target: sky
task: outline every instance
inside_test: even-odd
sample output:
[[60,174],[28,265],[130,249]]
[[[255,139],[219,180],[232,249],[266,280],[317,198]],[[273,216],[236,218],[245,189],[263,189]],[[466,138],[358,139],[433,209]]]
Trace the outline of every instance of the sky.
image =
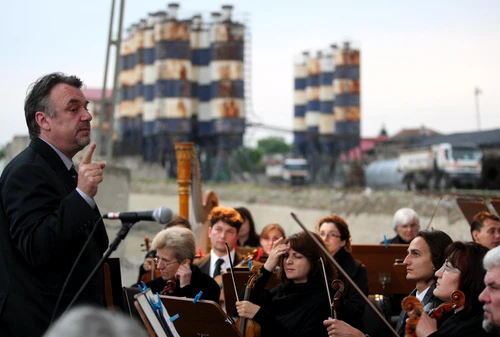
[[[405,128],[427,127],[443,133],[462,132],[500,128],[500,0],[411,1],[357,0],[353,1],[321,0],[235,0],[231,1],[187,0],[179,2],[181,18],[220,10],[222,4],[232,4],[237,17],[246,17],[251,31],[252,78],[251,96],[253,112],[246,117],[251,121],[292,130],[293,124],[293,63],[303,50],[316,51],[347,40],[361,50],[361,132],[363,137],[376,137],[384,125],[390,136]],[[25,0],[21,1],[3,1],[0,13],[0,62],[3,66],[0,81],[1,122],[0,147],[9,142],[14,135],[27,135],[23,106],[28,86],[38,78],[50,72],[60,71],[81,77],[89,89],[102,87],[111,0],[47,0],[43,1]],[[124,29],[146,17],[148,13],[167,9],[167,2],[155,0],[126,0],[124,15]],[[292,134],[252,128],[248,130],[244,140],[253,145],[258,138],[273,135],[283,136],[291,142]],[[474,92],[476,87],[480,88],[479,103],[479,124]]]

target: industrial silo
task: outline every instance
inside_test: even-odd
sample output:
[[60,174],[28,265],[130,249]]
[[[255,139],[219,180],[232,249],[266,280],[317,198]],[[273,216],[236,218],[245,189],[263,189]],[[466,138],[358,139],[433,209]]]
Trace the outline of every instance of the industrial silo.
[[156,159],[156,149],[154,131],[154,122],[156,117],[155,112],[155,91],[157,76],[156,78],[155,57],[155,26],[166,20],[167,13],[163,10],[158,12],[149,14],[144,31],[144,67],[143,90],[144,94],[143,123],[143,158],[145,161],[154,162]]
[[307,61],[306,94],[306,101],[307,99],[305,116],[306,132],[306,157],[309,167],[311,180],[315,181],[317,172],[319,168],[320,161],[319,140],[320,108],[320,87],[319,83],[320,73],[320,60],[323,56],[321,51],[316,53],[316,57],[310,57]]
[[173,175],[175,170],[175,155],[174,142],[188,140],[191,130],[190,126],[191,110],[191,80],[190,21],[180,21],[177,17],[178,4],[168,4],[168,10],[167,19],[155,27],[155,38],[156,42],[155,55],[156,80],[155,93],[155,115],[154,131],[158,151],[163,164],[168,164],[170,169],[169,174]]
[[307,101],[306,96],[307,63],[309,56],[308,52],[304,52],[299,58],[294,67],[294,125],[293,129],[294,135],[294,152],[296,156],[306,156],[306,129],[305,118]]
[[343,48],[335,54],[335,64],[334,87],[335,96],[334,107],[335,130],[337,135],[342,139],[342,151],[344,152],[359,145],[360,131],[360,81],[359,60],[360,62],[359,50],[353,49],[348,42],[345,42]]
[[[211,129],[215,147],[215,163],[211,165],[214,169],[212,178],[219,180],[225,180],[229,178],[228,162],[230,153],[242,145],[245,126],[243,70],[244,32],[244,25],[232,20],[232,6],[227,5],[222,7],[222,14],[219,21],[213,23],[211,29],[211,54],[210,71],[211,75],[210,98],[210,105],[212,125]],[[200,113],[200,122],[202,117]]]

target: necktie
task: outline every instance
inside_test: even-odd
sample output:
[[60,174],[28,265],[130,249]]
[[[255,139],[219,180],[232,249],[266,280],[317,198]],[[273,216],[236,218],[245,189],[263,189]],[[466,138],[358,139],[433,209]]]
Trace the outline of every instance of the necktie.
[[72,165],[69,171],[71,175],[74,182],[76,188],[78,181],[78,174],[74,166],[75,165]]
[[214,277],[220,275],[221,269],[221,267],[224,262],[225,261],[221,258],[219,258],[216,262],[214,271],[213,276]]

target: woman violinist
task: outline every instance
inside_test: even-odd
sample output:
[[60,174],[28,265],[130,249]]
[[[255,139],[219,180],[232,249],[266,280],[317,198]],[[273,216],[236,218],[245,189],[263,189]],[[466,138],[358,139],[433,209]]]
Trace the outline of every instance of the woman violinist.
[[[236,306],[239,316],[255,320],[261,327],[261,336],[302,336],[327,336],[326,330],[323,326],[323,321],[331,315],[330,305],[326,289],[321,265],[318,259],[323,258],[327,278],[330,285],[337,275],[335,267],[309,236],[304,232],[293,235],[285,240],[281,238],[274,242],[273,247],[265,264],[261,269],[259,277],[250,295],[250,301],[237,301]],[[280,265],[281,284],[271,290],[264,289],[277,265]]]
[[429,336],[436,337],[444,336],[463,337],[473,337],[490,336],[482,328],[482,324],[483,314],[482,305],[478,299],[479,295],[485,287],[483,280],[486,272],[483,267],[482,261],[488,249],[482,245],[472,242],[454,242],[447,248],[445,253],[446,259],[444,264],[435,274],[437,278],[436,287],[433,292],[436,297],[445,302],[450,302],[450,298],[453,291],[460,290],[465,296],[465,301],[464,305],[450,311],[439,318],[433,319],[423,312],[416,326],[416,336],[421,337],[425,337]]

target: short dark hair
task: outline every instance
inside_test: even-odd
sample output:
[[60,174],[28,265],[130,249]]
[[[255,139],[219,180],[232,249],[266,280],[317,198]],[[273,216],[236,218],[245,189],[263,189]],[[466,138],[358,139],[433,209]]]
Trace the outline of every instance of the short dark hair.
[[30,85],[29,91],[26,97],[24,106],[26,122],[27,124],[30,137],[32,139],[40,134],[40,129],[35,117],[37,111],[41,111],[47,113],[50,117],[54,117],[56,113],[52,105],[50,97],[50,92],[54,86],[60,83],[64,83],[77,88],[81,88],[83,84],[82,80],[74,75],[68,76],[60,72],[56,72],[44,76],[40,78],[34,83]]
[[338,230],[340,234],[340,240],[346,242],[344,248],[348,251],[350,252],[351,248],[351,237],[349,229],[347,224],[344,219],[338,216],[332,215],[330,216],[326,216],[321,218],[318,222],[316,226],[316,231],[319,233],[321,225],[325,223],[329,222],[334,224]]
[[192,227],[188,219],[181,216],[174,216],[174,218],[165,225],[165,230],[166,228],[177,227],[184,227],[191,230],[193,228]]
[[432,263],[436,271],[444,264],[445,260],[445,253],[446,249],[453,241],[449,235],[442,231],[438,230],[434,230],[430,231],[420,231],[416,237],[421,237],[425,241],[429,248],[431,255]]
[[490,219],[496,221],[500,221],[499,217],[487,211],[482,211],[478,213],[473,217],[472,222],[470,228],[471,236],[473,231],[480,231],[482,228],[486,219]]
[[[326,255],[323,251],[306,232],[300,232],[290,236],[289,238],[285,240],[284,244],[290,244],[290,248],[303,255],[308,260],[311,265],[311,269],[308,275],[308,282],[312,281],[315,282],[320,282],[324,283],[324,279],[321,265],[319,259],[321,257],[325,265],[325,269],[327,277],[328,283],[329,284],[338,277],[337,270],[330,257]],[[284,258],[281,258],[280,265],[280,275],[283,283],[289,283],[290,281],[286,276],[284,264]],[[326,249],[326,248],[321,238],[318,234],[312,232],[308,232],[316,237],[318,242]]]
[[483,267],[483,259],[489,249],[475,242],[463,242],[457,241],[448,246],[445,253],[446,259],[452,266],[460,270],[459,286],[459,290],[464,293],[466,299],[464,308],[464,312],[469,313],[477,313],[482,312],[482,304],[478,298],[481,293],[485,289],[484,278],[486,271]]
[[241,216],[234,208],[228,207],[216,206],[218,207],[213,208],[208,217],[210,221],[210,228],[219,221],[221,221],[235,228],[236,228],[238,232],[243,222],[243,218]]

